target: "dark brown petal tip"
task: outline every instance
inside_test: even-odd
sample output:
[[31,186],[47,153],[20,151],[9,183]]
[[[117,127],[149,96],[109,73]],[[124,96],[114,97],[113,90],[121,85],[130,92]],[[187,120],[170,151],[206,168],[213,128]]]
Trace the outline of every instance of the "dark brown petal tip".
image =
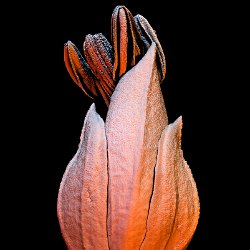
[[89,66],[88,65],[75,45],[70,41],[68,41],[64,46],[64,60],[66,68],[68,72],[73,80],[84,92],[87,96],[93,99],[96,95],[97,97],[96,82],[95,77],[91,71]]
[[114,66],[113,79],[118,80],[121,76],[138,62],[141,57],[143,53],[143,44],[141,36],[139,31],[136,26],[134,18],[131,12],[123,5],[118,5],[114,10],[112,14],[111,23],[111,37],[112,43],[114,50]]
[[84,55],[88,64],[91,69],[97,80],[96,85],[105,102],[108,107],[110,99],[115,87],[115,84],[113,78],[113,54],[111,46],[105,37],[100,33],[93,35],[88,34],[85,39],[83,46]]
[[161,73],[161,77],[162,81],[164,80],[166,73],[166,62],[164,53],[161,45],[158,39],[157,35],[155,31],[149,23],[146,18],[145,18],[141,15],[137,14],[134,18],[135,22],[140,33],[142,37],[142,41],[143,41],[146,48],[148,48],[152,42],[155,42],[157,48],[158,66]]

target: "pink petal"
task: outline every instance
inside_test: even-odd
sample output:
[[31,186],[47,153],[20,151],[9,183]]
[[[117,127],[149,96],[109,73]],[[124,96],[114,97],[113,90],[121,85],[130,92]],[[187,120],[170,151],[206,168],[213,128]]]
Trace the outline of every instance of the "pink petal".
[[192,237],[198,223],[199,211],[199,200],[196,185],[186,161],[184,160],[181,148],[181,136],[182,120],[180,116],[173,124],[166,127],[162,134],[159,144],[159,149],[157,159],[157,164],[155,170],[155,179],[154,190],[150,206],[150,210],[147,223],[147,231],[146,236],[141,248],[143,250],[157,249],[162,250],[166,249],[169,250],[182,250],[186,248]]
[[161,134],[167,123],[167,114],[159,83],[159,73],[156,66],[156,47],[153,42],[149,49],[143,58],[130,70],[121,78],[112,96],[106,121],[106,130],[108,146],[108,165],[109,177],[108,200],[108,232],[110,248],[113,250],[120,249],[139,249],[146,232],[146,222],[148,214],[150,199],[152,193],[154,169],[156,162],[158,142]]
[[58,209],[58,216],[62,234],[69,250],[76,250],[89,249],[93,250],[108,249],[108,245],[106,225],[107,207],[107,187],[108,183],[107,170],[107,149],[105,132],[103,119],[96,113],[95,104],[92,104],[86,116],[77,153],[75,155],[68,165],[65,172],[59,189],[57,209]]

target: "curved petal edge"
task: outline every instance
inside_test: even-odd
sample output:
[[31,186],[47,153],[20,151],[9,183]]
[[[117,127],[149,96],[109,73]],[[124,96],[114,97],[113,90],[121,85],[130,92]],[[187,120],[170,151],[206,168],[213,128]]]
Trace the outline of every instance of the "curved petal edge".
[[69,250],[80,250],[85,249],[90,250],[108,249],[108,243],[106,226],[107,210],[107,188],[108,184],[107,165],[107,146],[103,119],[96,113],[95,106],[96,105],[92,104],[86,116],[83,127],[79,145],[77,152],[69,163],[63,176],[60,186],[58,195],[57,210],[61,231],[64,239]]

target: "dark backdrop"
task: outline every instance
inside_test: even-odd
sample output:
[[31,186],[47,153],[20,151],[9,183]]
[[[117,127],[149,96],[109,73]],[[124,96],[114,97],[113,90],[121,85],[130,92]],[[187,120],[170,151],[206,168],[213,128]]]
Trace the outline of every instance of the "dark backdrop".
[[[236,231],[232,225],[237,217],[227,210],[239,200],[230,188],[229,180],[234,174],[225,159],[231,156],[231,150],[222,151],[226,147],[230,148],[228,139],[232,125],[224,120],[230,120],[232,107],[227,92],[231,85],[228,85],[228,70],[226,66],[231,59],[227,44],[231,37],[225,37],[231,27],[227,15],[227,5],[220,6],[214,2],[172,1],[96,1],[70,1],[53,6],[52,4],[39,2],[33,5],[22,27],[15,29],[21,33],[16,37],[17,43],[15,48],[24,60],[25,66],[20,59],[17,64],[24,68],[25,78],[14,93],[19,96],[19,89],[26,93],[20,97],[23,103],[19,111],[21,117],[19,121],[23,126],[20,141],[28,144],[28,148],[19,144],[19,148],[26,157],[20,172],[26,176],[21,182],[28,187],[23,191],[17,190],[19,196],[28,198],[19,203],[25,212],[21,215],[23,225],[31,221],[25,230],[18,230],[24,234],[19,243],[25,249],[45,249],[62,250],[66,249],[61,235],[56,212],[57,193],[65,168],[77,150],[81,130],[86,113],[92,102],[72,81],[66,70],[63,59],[63,44],[70,39],[81,50],[85,35],[101,32],[110,40],[111,13],[116,5],[123,4],[135,15],[139,13],[145,17],[156,31],[166,56],[167,64],[167,75],[162,86],[162,91],[171,123],[181,114],[183,118],[183,130],[182,147],[184,156],[190,167],[197,185],[200,199],[200,217],[196,232],[188,248],[192,250],[215,249],[228,249]],[[29,111],[27,117],[22,113]],[[18,18],[14,21],[18,25]]]

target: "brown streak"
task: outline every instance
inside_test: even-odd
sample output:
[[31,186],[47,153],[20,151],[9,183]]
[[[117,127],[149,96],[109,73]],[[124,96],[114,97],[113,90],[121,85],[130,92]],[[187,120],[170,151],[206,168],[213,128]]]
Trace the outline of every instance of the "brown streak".
[[134,18],[132,14],[125,6],[121,5],[116,7],[113,12],[111,21],[112,25],[112,34],[111,36],[114,49],[114,68],[113,79],[117,80],[119,78],[130,69],[139,61],[142,56],[142,52],[144,51],[144,47],[140,33],[136,25]]
[[[130,57],[129,61],[130,67],[133,67],[139,60],[139,59],[142,55],[141,51],[142,47],[142,39],[140,35],[139,31],[134,20],[132,13],[127,9],[126,8],[126,12],[127,18],[129,22],[129,31],[130,31],[128,35],[130,36],[130,44],[128,45],[128,57]],[[131,50],[130,52],[129,50],[130,48]]]
[[[87,90],[82,86],[84,86],[79,77],[77,73],[77,72],[79,69],[78,60],[78,56],[75,50],[74,44],[69,41],[64,47],[64,60],[66,68],[68,71],[71,77],[78,87],[80,87],[85,94],[92,99],[94,98],[87,92]],[[83,67],[81,66],[80,66],[81,68]]]
[[99,53],[103,62],[104,67],[106,70],[108,75],[110,86],[113,89],[115,86],[115,84],[113,80],[112,81],[113,67],[113,54],[112,47],[104,36],[100,33],[96,34],[93,37],[95,44],[96,49]]
[[69,46],[67,42],[64,46],[64,60],[66,68],[73,81],[84,91],[84,90],[75,71],[75,69],[73,65],[71,64],[71,60],[69,54],[69,48],[68,48]]
[[83,87],[85,85],[95,97],[96,95],[97,97],[97,93],[95,84],[96,80],[87,63],[84,59],[79,51],[76,46],[72,43],[69,46],[69,54],[72,61],[72,65],[74,65],[75,70],[78,77],[78,79],[80,74],[81,78],[82,76],[83,82],[79,81]]
[[117,78],[116,74],[117,74],[118,63],[119,59],[118,46],[118,35],[117,30],[118,14],[120,6],[117,6],[114,10],[112,14],[111,21],[111,38],[114,51],[114,57],[113,74],[113,79],[116,80]]
[[112,77],[107,71],[106,65],[105,64],[95,44],[95,42],[92,35],[87,35],[83,44],[84,52],[85,57],[92,71],[96,77],[96,78],[105,83],[106,87],[111,91],[113,91],[113,87],[114,85]]
[[149,23],[146,18],[138,14],[134,18],[139,31],[140,31],[142,37],[145,45],[147,47],[153,42],[155,42],[157,48],[157,52],[158,66],[160,69],[162,81],[165,77],[166,73],[166,62],[164,53],[161,45],[158,39],[157,35],[155,31]]
[[101,95],[104,100],[105,104],[107,105],[108,108],[109,106],[110,100],[110,96],[107,92],[107,88],[106,90],[103,85],[101,83],[101,81],[96,85]]

